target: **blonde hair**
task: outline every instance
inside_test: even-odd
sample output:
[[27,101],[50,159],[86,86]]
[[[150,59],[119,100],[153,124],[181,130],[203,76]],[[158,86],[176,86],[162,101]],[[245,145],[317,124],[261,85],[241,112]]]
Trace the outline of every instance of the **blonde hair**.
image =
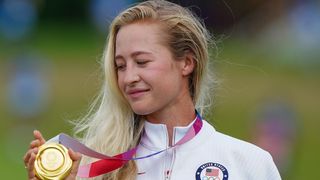
[[[176,59],[183,57],[187,52],[191,52],[195,61],[195,68],[190,77],[189,84],[189,90],[197,110],[202,114],[206,106],[206,100],[210,99],[209,86],[205,85],[210,83],[211,79],[208,72],[208,61],[209,57],[208,52],[208,42],[210,39],[209,33],[200,21],[187,9],[173,3],[162,0],[152,0],[143,2],[125,10],[116,17],[111,24],[107,43],[103,58],[104,76],[104,85],[100,95],[93,104],[87,116],[75,126],[75,134],[83,133],[82,141],[88,146],[102,153],[113,155],[123,152],[138,145],[143,127],[143,121],[132,110],[119,89],[117,82],[117,75],[114,61],[116,36],[120,28],[125,25],[136,22],[146,20],[161,24],[166,38],[167,45]],[[123,167],[119,169],[102,176],[97,177],[96,179],[106,179],[110,180],[123,179],[135,179],[137,174],[137,168],[135,162],[131,161]],[[93,160],[87,157],[83,157],[82,163],[88,163]]]

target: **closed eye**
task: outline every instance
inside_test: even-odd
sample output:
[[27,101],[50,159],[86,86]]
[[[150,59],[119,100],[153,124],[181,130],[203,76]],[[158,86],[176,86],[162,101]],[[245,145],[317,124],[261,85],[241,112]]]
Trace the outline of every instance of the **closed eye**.
[[127,66],[123,65],[116,65],[116,69],[117,71],[121,71],[125,70],[125,67]]
[[149,62],[151,61],[148,60],[138,60],[135,62],[139,65],[145,65]]

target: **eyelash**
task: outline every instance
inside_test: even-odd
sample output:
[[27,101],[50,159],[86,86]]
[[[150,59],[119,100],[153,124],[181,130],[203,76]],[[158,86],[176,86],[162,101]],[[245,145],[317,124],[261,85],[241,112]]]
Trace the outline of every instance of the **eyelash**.
[[[149,61],[150,60],[136,60],[136,64],[140,65],[138,66],[143,66],[147,64]],[[123,69],[127,66],[124,64],[122,65],[116,65],[116,70],[118,71],[125,70]]]
[[125,65],[116,65],[116,70],[119,71],[123,70],[125,67]]
[[138,60],[135,62],[139,65],[144,65],[148,63],[150,61],[148,60]]

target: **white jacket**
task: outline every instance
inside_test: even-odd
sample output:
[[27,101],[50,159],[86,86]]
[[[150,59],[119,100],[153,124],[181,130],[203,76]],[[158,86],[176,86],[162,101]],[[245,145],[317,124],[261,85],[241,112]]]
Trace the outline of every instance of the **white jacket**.
[[[203,126],[199,134],[189,141],[182,145],[146,159],[137,160],[138,170],[137,180],[225,180],[277,180],[281,178],[270,154],[269,153],[254,145],[244,141],[236,139],[218,132],[207,122],[203,120]],[[141,157],[167,148],[169,143],[166,125],[162,124],[153,124],[145,121],[145,132],[141,140],[136,156]],[[175,127],[172,142],[175,143],[181,139],[192,125],[192,123],[187,127]]]

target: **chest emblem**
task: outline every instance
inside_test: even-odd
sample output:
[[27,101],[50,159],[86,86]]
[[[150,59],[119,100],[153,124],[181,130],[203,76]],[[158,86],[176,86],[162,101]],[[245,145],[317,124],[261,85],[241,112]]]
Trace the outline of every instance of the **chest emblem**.
[[209,162],[202,165],[197,169],[195,176],[196,176],[196,180],[228,180],[228,176],[229,177],[227,169],[222,165],[221,164]]

